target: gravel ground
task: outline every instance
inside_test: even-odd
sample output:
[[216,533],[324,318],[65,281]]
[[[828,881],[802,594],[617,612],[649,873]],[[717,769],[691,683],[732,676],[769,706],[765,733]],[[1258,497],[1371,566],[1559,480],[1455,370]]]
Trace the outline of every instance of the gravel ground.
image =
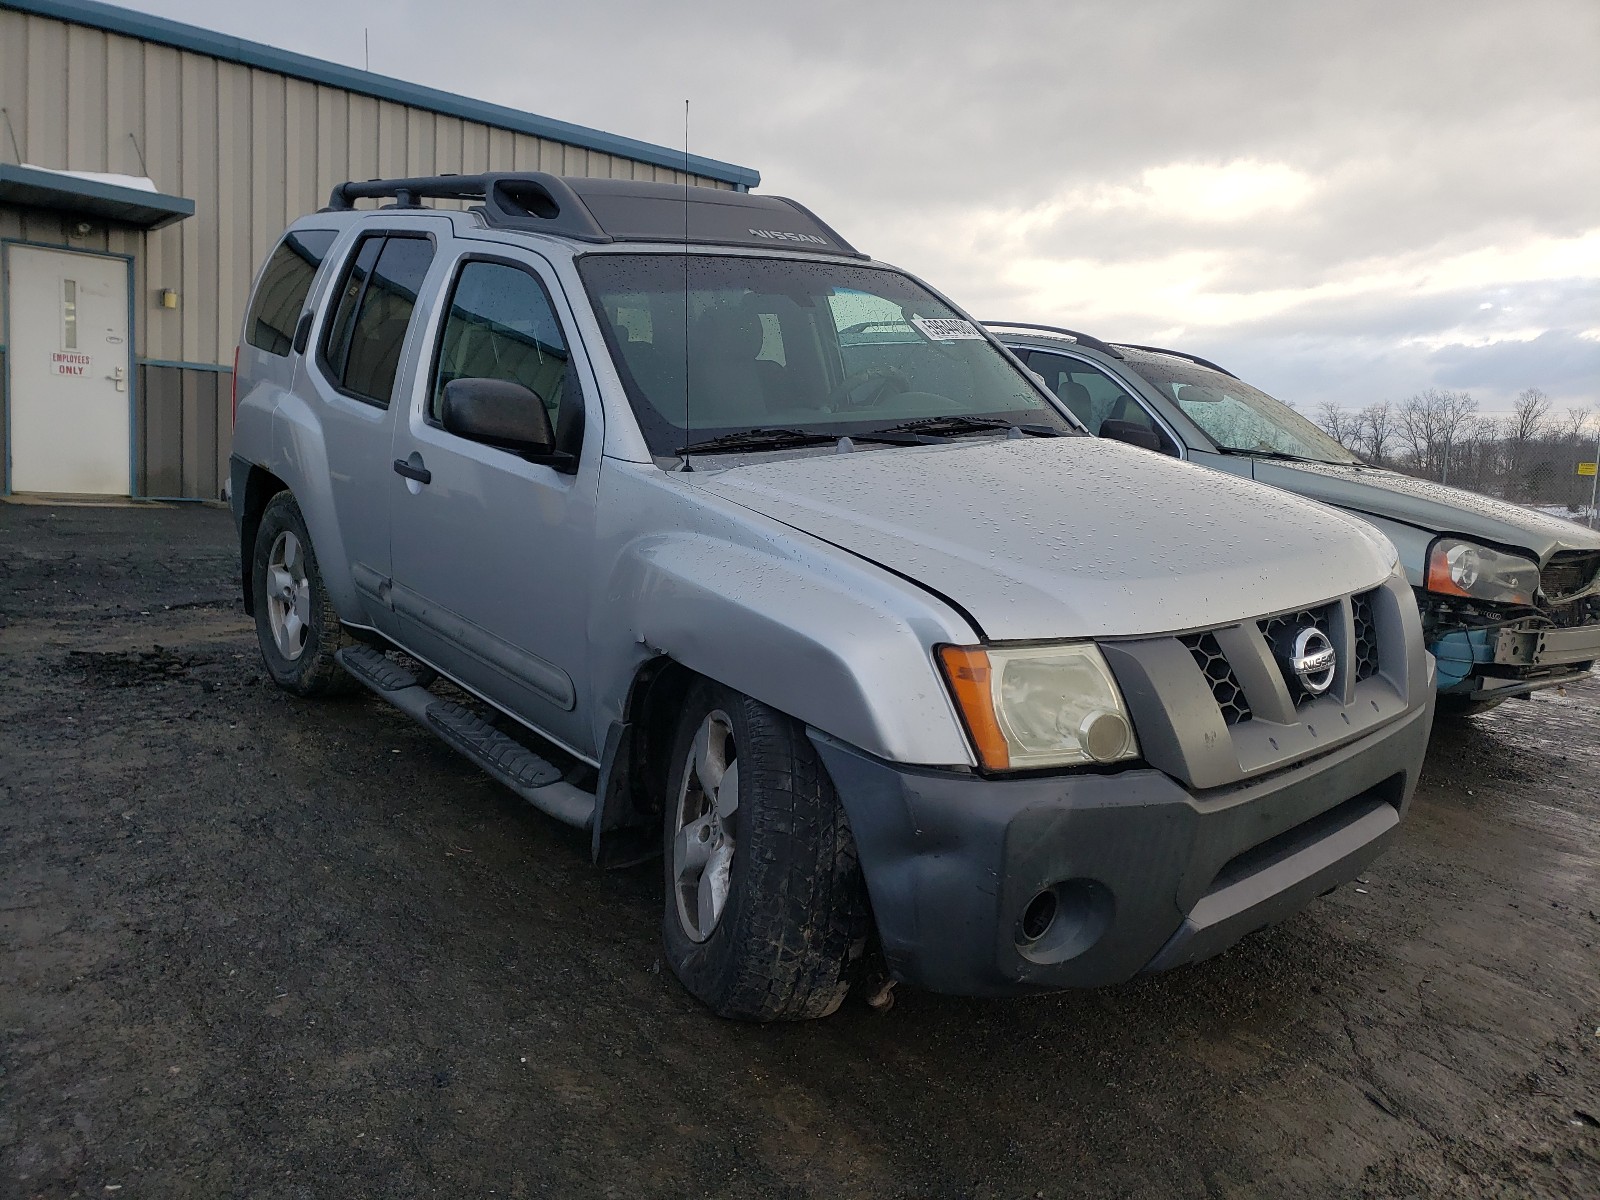
[[585,840],[534,812],[375,699],[299,702],[267,683],[240,603],[229,516],[210,507],[2,505],[0,528],[0,1197],[718,1196],[960,1197],[1345,1195],[1600,1196],[1600,679],[1436,731],[1418,798],[1401,841],[1356,884],[1209,963],[1110,989],[1003,1003],[904,992],[886,1016],[854,1003],[823,1023],[762,1029],[717,1021],[685,996],[659,960],[656,867],[604,873],[587,865]]

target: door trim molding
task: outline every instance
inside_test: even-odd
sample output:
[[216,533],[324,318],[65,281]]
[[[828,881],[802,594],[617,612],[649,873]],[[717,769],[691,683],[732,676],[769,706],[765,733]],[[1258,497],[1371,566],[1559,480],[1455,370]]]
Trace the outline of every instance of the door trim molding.
[[[5,294],[4,325],[0,329],[0,345],[11,347],[10,326],[12,307],[10,302],[11,252],[14,246],[122,260],[127,266],[127,313],[128,445],[128,496],[141,499],[137,474],[138,418],[138,385],[135,349],[137,342],[135,284],[137,271],[135,255],[20,238],[0,238],[0,288]],[[11,495],[13,442],[10,380],[15,356],[9,352],[4,356],[5,368],[0,380],[0,405],[4,411],[5,437],[5,454],[0,482],[0,495]]]

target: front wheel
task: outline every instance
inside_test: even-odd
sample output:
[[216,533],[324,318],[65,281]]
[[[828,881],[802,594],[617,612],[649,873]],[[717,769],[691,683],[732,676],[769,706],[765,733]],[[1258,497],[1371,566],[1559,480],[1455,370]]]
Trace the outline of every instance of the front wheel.
[[252,575],[253,603],[258,641],[266,667],[276,683],[293,694],[308,697],[345,693],[353,689],[354,682],[335,661],[336,651],[350,643],[325,588],[304,520],[292,493],[284,491],[271,498],[263,512],[253,548]]
[[848,994],[852,972],[866,945],[870,922],[866,892],[848,822],[829,779],[801,724],[737,692],[703,683],[690,692],[679,724],[664,808],[665,905],[664,938],[668,961],[685,988],[721,1016],[762,1022],[822,1017],[834,1011]]

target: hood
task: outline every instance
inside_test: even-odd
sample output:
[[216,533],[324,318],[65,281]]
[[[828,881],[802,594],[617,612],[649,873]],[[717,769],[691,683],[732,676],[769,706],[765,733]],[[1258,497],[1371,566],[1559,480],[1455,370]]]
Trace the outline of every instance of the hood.
[[1071,437],[1012,439],[827,454],[755,463],[689,476],[695,486],[848,550],[928,588],[963,608],[993,640],[1146,635],[1212,626],[1301,607],[1386,580],[1396,560],[1392,545],[1370,526],[1275,489],[1105,440]]
[[1295,463],[1258,459],[1254,469],[1255,479],[1339,507],[1382,517],[1433,532],[1457,534],[1532,551],[1542,564],[1560,549],[1600,549],[1600,532],[1516,504],[1383,469],[1329,464]]

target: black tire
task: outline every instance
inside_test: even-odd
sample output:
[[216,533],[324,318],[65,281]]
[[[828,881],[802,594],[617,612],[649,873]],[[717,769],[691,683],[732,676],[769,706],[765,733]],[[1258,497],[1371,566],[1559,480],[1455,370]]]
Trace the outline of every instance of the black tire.
[[[684,987],[721,1017],[763,1022],[817,1018],[831,1014],[845,1000],[872,927],[867,895],[848,821],[830,779],[800,723],[731,689],[703,683],[690,689],[676,736],[664,803],[665,892],[663,922],[666,957]],[[714,712],[728,717],[737,771],[737,820],[726,901],[708,937],[698,941],[681,914],[674,846],[695,738]]]
[[[313,547],[297,502],[287,489],[273,496],[263,512],[252,552],[252,597],[258,642],[268,672],[279,686],[300,697],[316,697],[349,693],[358,685],[335,660],[336,651],[354,642],[345,632],[322,580]],[[274,628],[269,593],[269,561],[284,534],[295,539],[301,549],[306,590],[305,617],[299,620],[304,632],[299,654],[291,656],[281,649]]]
[[1443,718],[1451,720],[1460,720],[1492,710],[1505,702],[1506,697],[1482,698],[1466,695],[1440,694],[1436,700],[1436,718]]

